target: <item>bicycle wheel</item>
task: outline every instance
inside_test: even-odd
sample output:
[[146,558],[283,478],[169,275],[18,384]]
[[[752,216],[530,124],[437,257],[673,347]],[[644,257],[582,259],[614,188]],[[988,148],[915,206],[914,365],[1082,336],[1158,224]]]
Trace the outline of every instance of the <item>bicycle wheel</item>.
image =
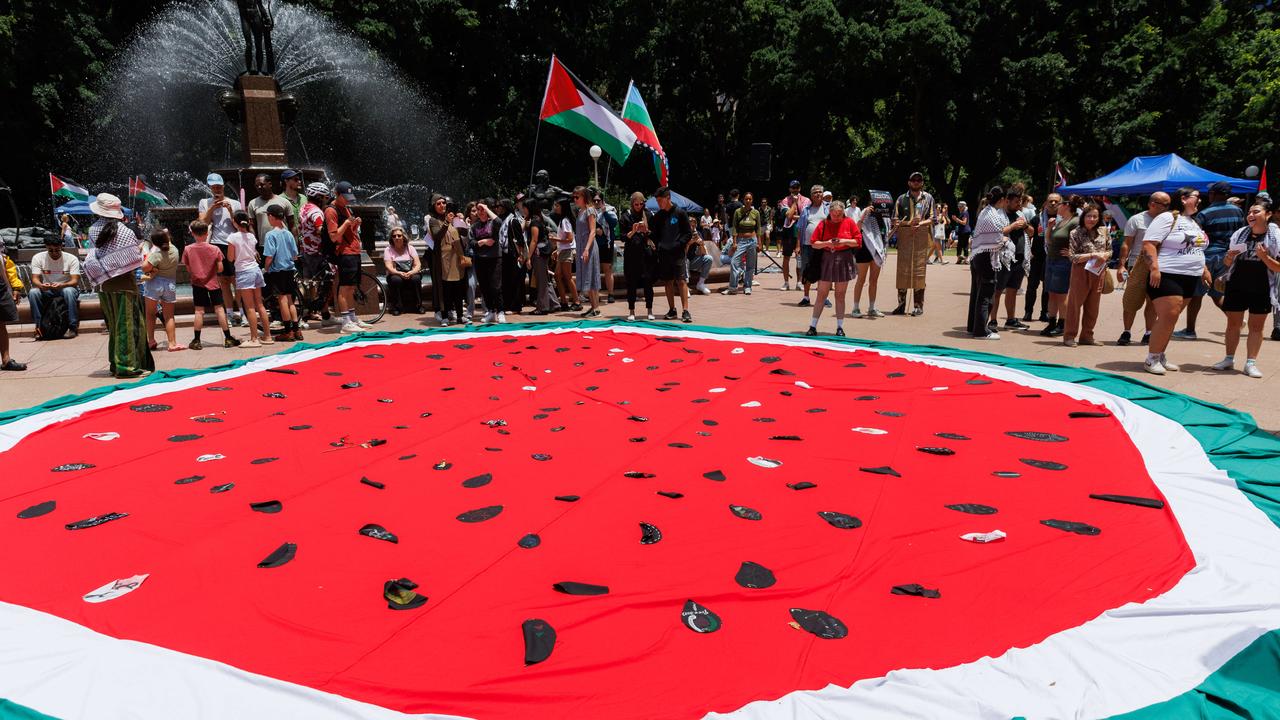
[[385,315],[386,301],[385,280],[368,272],[362,272],[354,293],[354,309],[359,319],[370,324],[378,322]]

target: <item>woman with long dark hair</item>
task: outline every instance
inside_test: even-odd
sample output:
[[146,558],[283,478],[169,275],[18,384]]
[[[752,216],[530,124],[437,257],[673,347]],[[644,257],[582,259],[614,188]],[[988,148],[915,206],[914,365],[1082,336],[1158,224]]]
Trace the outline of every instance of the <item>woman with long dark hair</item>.
[[1071,348],[1078,344],[1089,345],[1102,345],[1094,337],[1094,329],[1097,321],[1107,263],[1112,253],[1111,239],[1104,229],[1100,208],[1096,204],[1085,205],[1079,226],[1072,231],[1069,247],[1072,265],[1068,298],[1064,315],[1065,322],[1063,344]]
[[445,217],[444,229],[437,247],[440,256],[441,274],[439,279],[443,285],[443,299],[441,327],[448,327],[451,318],[465,325],[472,324],[472,316],[465,308],[467,297],[467,269],[465,261],[467,254],[467,245],[460,233],[452,213],[448,213]]
[[383,257],[387,283],[390,312],[394,317],[404,312],[421,313],[421,284],[422,264],[416,250],[409,242],[407,235],[402,225],[391,229],[388,242]]
[[591,306],[580,315],[584,318],[599,317],[600,292],[602,288],[598,246],[596,239],[596,229],[601,220],[599,214],[594,206],[595,197],[584,186],[577,186],[572,193],[577,213],[574,234],[578,264],[576,279],[578,292],[586,292]]
[[1232,236],[1223,262],[1227,268],[1225,275],[1225,290],[1222,308],[1227,316],[1224,359],[1213,366],[1215,370],[1227,371],[1233,369],[1246,310],[1248,317],[1247,359],[1243,371],[1248,377],[1259,378],[1263,376],[1256,363],[1263,339],[1266,318],[1280,303],[1280,230],[1268,221],[1270,213],[1266,205],[1259,202],[1249,208],[1246,227],[1239,229]]
[[1001,336],[990,327],[992,308],[996,298],[997,287],[1002,287],[1001,281],[1007,278],[1006,273],[1014,258],[1014,251],[1008,239],[1010,234],[1026,225],[1025,218],[1019,217],[1011,222],[1005,211],[1008,201],[1005,191],[1001,186],[992,186],[985,197],[986,206],[981,209],[971,240],[970,268],[971,278],[967,328],[974,339],[999,340]]
[[550,233],[554,223],[542,213],[542,201],[535,197],[527,197],[522,205],[526,216],[524,224],[526,255],[526,264],[531,270],[531,281],[533,285],[535,310],[531,314],[542,316],[558,310],[551,265],[554,261],[556,238]]
[[489,199],[476,203],[474,210],[474,218],[471,222],[470,237],[474,254],[474,271],[478,288],[483,298],[485,309],[482,323],[505,322],[505,313],[502,306],[502,249],[499,243],[501,223],[496,212],[491,209]]
[[638,294],[643,292],[647,319],[654,320],[653,308],[654,294],[653,289],[654,271],[656,264],[656,249],[650,228],[652,216],[644,207],[645,197],[643,193],[635,192],[630,197],[630,206],[622,215],[620,222],[620,233],[624,242],[623,267],[628,307],[627,320],[634,321]]
[[569,199],[560,199],[556,203],[552,218],[556,226],[557,238],[555,261],[555,275],[557,282],[561,308],[576,312],[582,310],[582,306],[578,303],[578,291],[574,274],[576,240],[573,220],[574,216]]
[[1063,335],[1065,322],[1058,316],[1065,312],[1067,296],[1070,289],[1071,262],[1070,257],[1070,234],[1078,225],[1077,212],[1084,207],[1084,200],[1080,195],[1071,194],[1063,203],[1059,204],[1057,217],[1048,218],[1045,238],[1046,254],[1044,280],[1044,290],[1048,295],[1048,325],[1039,333],[1047,337],[1057,337]]
[[110,372],[115,378],[134,378],[154,370],[154,361],[147,343],[143,306],[133,272],[142,265],[139,239],[122,221],[124,216],[119,198],[103,192],[90,205],[90,210],[99,217],[90,228],[88,234],[92,246],[85,264],[86,274],[100,286],[98,294],[109,333],[108,356]]
[[1208,236],[1193,218],[1199,208],[1200,192],[1192,187],[1183,187],[1177,191],[1173,209],[1160,214],[1151,222],[1144,237],[1143,251],[1149,266],[1148,295],[1156,310],[1156,322],[1150,337],[1145,371],[1161,376],[1168,371],[1178,371],[1180,367],[1168,361],[1165,353],[1178,318],[1190,298],[1194,297],[1200,283],[1210,283],[1212,279],[1206,267],[1204,251]]
[[441,259],[441,246],[449,223],[447,217],[448,200],[442,194],[432,194],[430,210],[424,218],[424,228],[430,239],[427,254],[427,264],[432,283],[432,307],[438,322],[447,319],[444,303],[444,282],[442,278],[443,270]]
[[518,315],[522,312],[526,296],[526,273],[528,268],[526,246],[526,238],[522,213],[517,211],[517,204],[508,198],[498,200],[497,209],[501,224],[499,231],[499,244],[502,250],[502,298],[501,311]]

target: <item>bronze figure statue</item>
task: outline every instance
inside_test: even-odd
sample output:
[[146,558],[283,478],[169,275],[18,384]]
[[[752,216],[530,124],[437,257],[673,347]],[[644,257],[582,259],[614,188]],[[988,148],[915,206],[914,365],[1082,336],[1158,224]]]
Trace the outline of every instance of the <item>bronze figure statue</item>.
[[237,0],[241,27],[245,42],[245,64],[247,73],[253,75],[275,75],[275,61],[271,35],[274,23],[270,8],[270,0]]

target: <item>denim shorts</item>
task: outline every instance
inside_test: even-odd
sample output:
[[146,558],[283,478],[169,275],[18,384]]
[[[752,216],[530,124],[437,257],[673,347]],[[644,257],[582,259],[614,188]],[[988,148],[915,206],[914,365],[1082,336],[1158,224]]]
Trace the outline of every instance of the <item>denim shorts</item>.
[[144,282],[142,293],[146,299],[164,303],[171,303],[176,302],[176,283],[174,279],[162,277],[155,277]]
[[1053,294],[1068,294],[1070,287],[1070,280],[1072,263],[1070,258],[1050,258],[1045,261],[1045,275],[1044,279],[1046,291]]
[[235,286],[238,291],[243,290],[260,289],[265,286],[264,278],[260,268],[255,266],[240,270],[236,270],[235,275]]

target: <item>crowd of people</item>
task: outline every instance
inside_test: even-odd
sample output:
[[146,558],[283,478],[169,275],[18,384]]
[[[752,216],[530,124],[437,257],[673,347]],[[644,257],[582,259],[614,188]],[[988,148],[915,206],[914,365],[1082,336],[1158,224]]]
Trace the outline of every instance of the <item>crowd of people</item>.
[[[948,264],[946,250],[971,273],[966,329],[974,339],[1000,340],[1000,331],[1031,331],[1030,322],[1043,321],[1042,336],[1060,338],[1065,347],[1102,344],[1095,334],[1103,297],[1122,287],[1120,346],[1131,345],[1138,313],[1144,318],[1145,369],[1155,375],[1179,369],[1166,355],[1171,337],[1192,338],[1205,295],[1227,315],[1226,356],[1214,369],[1233,370],[1242,329],[1248,325],[1244,374],[1261,378],[1257,363],[1266,317],[1280,302],[1276,279],[1280,269],[1280,211],[1264,192],[1248,203],[1231,197],[1229,184],[1214,184],[1204,208],[1196,189],[1152,193],[1144,211],[1115,224],[1124,211],[1103,199],[1050,193],[1039,209],[1022,184],[990,188],[972,216],[967,202],[937,203],[917,171],[908,177],[906,192],[860,206],[856,195],[845,202],[815,183],[805,195],[796,179],[777,203],[734,189],[694,217],[673,203],[669,188],[657,188],[653,212],[644,193],[633,193],[621,213],[594,187],[531,189],[511,199],[481,199],[460,204],[443,195],[433,195],[420,238],[412,238],[395,208],[384,209],[387,242],[381,258],[390,315],[432,313],[440,326],[479,323],[505,323],[511,315],[569,313],[581,318],[600,317],[603,305],[615,302],[614,281],[620,258],[628,320],[655,319],[655,285],[666,298],[665,319],[691,323],[690,294],[711,294],[707,284],[717,254],[730,273],[723,295],[752,295],[762,259],[782,272],[782,291],[799,291],[798,306],[809,308],[807,335],[816,335],[823,311],[834,307],[836,335],[843,336],[845,318],[924,315],[927,266]],[[153,369],[157,324],[163,324],[166,351],[200,350],[206,314],[216,319],[224,347],[258,347],[280,341],[299,341],[314,322],[351,335],[371,328],[355,314],[354,292],[362,271],[361,219],[350,207],[356,202],[351,183],[303,185],[300,172],[281,173],[282,194],[265,173],[254,180],[255,197],[242,208],[216,173],[207,177],[211,195],[200,202],[182,252],[163,227],[147,234],[124,217],[118,198],[102,193],[90,207],[97,217],[87,233],[91,249],[83,263],[54,236],[31,263],[29,300],[38,340],[51,306],[69,321],[54,333],[75,336],[80,274],[96,285],[110,335],[108,358],[113,376],[136,377]],[[10,355],[4,322],[15,322],[22,281],[10,271],[0,304],[0,368],[23,369]],[[177,341],[174,314],[179,265],[191,275],[194,337],[186,346]],[[886,313],[877,306],[881,267],[896,252],[896,305]],[[247,338],[233,336],[235,326],[248,328]],[[1188,324],[1174,332],[1185,309]]]

